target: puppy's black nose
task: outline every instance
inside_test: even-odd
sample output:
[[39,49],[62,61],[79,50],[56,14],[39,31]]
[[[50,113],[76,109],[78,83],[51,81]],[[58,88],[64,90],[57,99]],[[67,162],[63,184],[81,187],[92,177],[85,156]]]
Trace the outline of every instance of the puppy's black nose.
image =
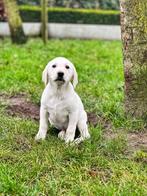
[[62,78],[64,75],[64,73],[62,72],[58,72],[58,77]]

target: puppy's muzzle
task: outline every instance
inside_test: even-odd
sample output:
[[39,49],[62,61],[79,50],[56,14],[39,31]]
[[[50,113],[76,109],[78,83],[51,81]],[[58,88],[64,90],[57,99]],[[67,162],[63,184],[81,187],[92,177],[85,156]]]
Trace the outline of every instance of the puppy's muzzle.
[[64,81],[62,82],[66,81],[64,79],[64,73],[62,72],[58,72],[57,75],[57,79],[54,81]]

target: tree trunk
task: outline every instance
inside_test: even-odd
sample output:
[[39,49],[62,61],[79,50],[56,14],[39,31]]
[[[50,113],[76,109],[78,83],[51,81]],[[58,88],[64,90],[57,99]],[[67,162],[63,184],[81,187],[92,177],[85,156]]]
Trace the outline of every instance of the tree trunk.
[[21,44],[26,42],[27,40],[26,36],[25,35],[23,30],[22,23],[19,13],[19,10],[17,5],[16,0],[4,0],[4,4],[7,16],[10,29],[12,42],[14,43]]
[[124,61],[125,79],[125,104],[126,112],[137,117],[147,117],[147,0],[120,0],[121,4],[121,26],[123,46]]
[[46,44],[46,43],[48,39],[48,0],[41,0],[42,10],[42,38],[44,43]]

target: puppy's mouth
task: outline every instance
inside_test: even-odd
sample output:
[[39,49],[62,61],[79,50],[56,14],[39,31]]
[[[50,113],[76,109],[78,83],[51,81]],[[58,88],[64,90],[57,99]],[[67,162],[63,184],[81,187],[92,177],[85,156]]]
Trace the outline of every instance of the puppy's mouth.
[[59,77],[58,76],[56,80],[55,78],[55,81],[65,82],[64,78]]

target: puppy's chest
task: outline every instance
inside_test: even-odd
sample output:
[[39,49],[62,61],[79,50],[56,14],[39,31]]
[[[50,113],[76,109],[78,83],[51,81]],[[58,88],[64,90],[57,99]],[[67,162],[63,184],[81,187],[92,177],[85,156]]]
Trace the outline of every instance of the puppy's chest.
[[47,104],[47,109],[49,113],[50,118],[51,117],[60,119],[63,118],[68,115],[68,108],[67,103],[65,99],[58,97],[60,98],[53,97],[52,99],[51,97]]

